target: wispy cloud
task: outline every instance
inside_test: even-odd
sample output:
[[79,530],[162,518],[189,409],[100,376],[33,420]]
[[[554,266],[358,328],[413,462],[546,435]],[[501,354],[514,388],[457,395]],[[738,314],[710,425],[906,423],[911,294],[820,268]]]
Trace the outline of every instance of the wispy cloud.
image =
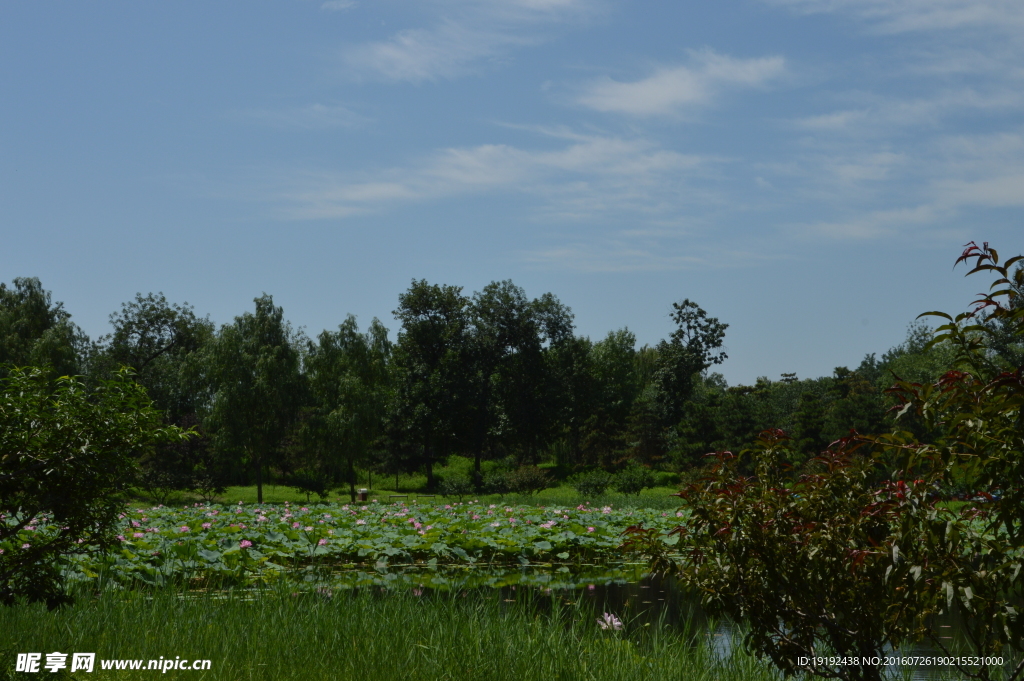
[[436,0],[429,5],[437,8],[439,18],[429,25],[402,30],[384,40],[352,45],[342,51],[342,62],[348,75],[358,79],[417,82],[454,78],[479,69],[482,65],[504,59],[514,48],[537,44],[545,39],[544,28],[584,18],[597,10],[600,4],[595,0],[510,0],[506,2],[488,2],[481,0]]
[[321,9],[329,11],[340,11],[349,9],[355,6],[357,4],[352,0],[327,0],[321,3]]
[[612,237],[571,243],[523,253],[524,261],[543,267],[554,267],[585,272],[621,272],[677,270],[709,265],[708,257],[681,252],[666,251],[661,243],[648,243],[624,236]]
[[[549,218],[574,219],[616,211],[653,214],[666,210],[666,196],[675,193],[692,174],[715,163],[715,159],[684,154],[662,148],[649,140],[564,132],[564,143],[548,149],[532,149],[503,144],[491,144],[443,149],[414,164],[358,175],[328,172],[290,172],[284,188],[273,192],[286,219],[339,218],[354,214],[387,210],[397,202],[429,201],[491,193],[528,193],[541,199],[536,212]],[[686,201],[677,195],[675,201]]]
[[1018,0],[765,0],[771,4],[788,7],[802,13],[845,12],[856,16],[866,22],[879,32],[888,33],[899,33],[940,30],[960,30],[978,27],[1009,33],[1024,30],[1024,5]]
[[710,50],[692,53],[691,64],[657,68],[651,75],[637,81],[621,82],[605,77],[587,85],[577,99],[578,103],[594,110],[638,116],[655,116],[676,115],[694,107],[707,105],[726,90],[762,87],[785,72],[785,62],[781,56],[744,59],[719,54]]
[[257,109],[235,112],[235,116],[258,123],[277,127],[298,128],[313,130],[320,130],[334,128],[353,128],[365,123],[370,120],[341,105],[312,104],[307,106],[279,109]]
[[344,65],[356,76],[392,81],[409,81],[414,82],[456,77],[469,71],[482,60],[497,58],[513,46],[529,44],[533,39],[511,33],[504,33],[488,27],[468,26],[452,21],[446,21],[429,29],[411,29],[399,32],[386,41],[366,43],[349,48],[344,54]]

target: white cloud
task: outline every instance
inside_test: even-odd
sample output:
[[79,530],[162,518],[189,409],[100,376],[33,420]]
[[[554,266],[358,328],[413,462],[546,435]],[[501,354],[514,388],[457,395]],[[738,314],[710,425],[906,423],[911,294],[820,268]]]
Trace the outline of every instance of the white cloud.
[[605,238],[574,243],[524,253],[523,257],[528,262],[538,265],[587,272],[619,272],[676,270],[708,265],[710,261],[705,257],[665,250],[659,242],[654,244],[639,242],[623,234],[625,238]]
[[1024,104],[1024,92],[1007,84],[999,83],[981,89],[972,85],[934,90],[925,96],[903,97],[896,95],[883,96],[864,91],[849,91],[834,97],[842,103],[856,102],[856,108],[843,108],[827,113],[803,117],[794,121],[796,128],[816,134],[841,133],[848,136],[877,137],[888,135],[899,129],[939,129],[950,115],[970,112],[997,113],[1019,110]]
[[329,11],[338,11],[350,9],[357,4],[352,0],[327,0],[321,3],[321,9]]
[[541,30],[547,26],[569,22],[588,16],[597,9],[598,3],[593,0],[511,0],[503,3],[478,0],[438,0],[433,3],[443,16],[430,26],[405,29],[384,40],[352,45],[343,50],[342,62],[349,75],[358,79],[419,82],[455,77],[475,71],[484,62],[502,59],[514,48],[537,44],[545,38]]
[[660,116],[677,114],[692,107],[708,104],[723,91],[729,89],[761,87],[785,73],[784,58],[777,56],[749,59],[739,59],[707,50],[693,54],[692,64],[658,68],[648,77],[632,82],[621,82],[606,78],[590,83],[577,99],[578,103],[595,110],[638,116]]
[[1024,207],[1024,131],[979,135],[963,135],[945,138],[939,145],[939,152],[942,156],[944,172],[933,179],[932,188],[936,202],[951,207],[970,206],[993,207]]
[[345,217],[353,214],[386,210],[398,202],[426,201],[494,192],[510,194],[529,193],[542,200],[537,212],[548,217],[576,219],[614,211],[655,214],[687,200],[676,194],[687,178],[715,160],[662,149],[650,140],[569,133],[569,142],[553,149],[526,149],[500,143],[439,150],[419,163],[356,176],[351,174],[306,172],[288,174],[288,179],[279,181],[288,188],[271,192],[283,206],[282,213],[287,219],[315,219]]
[[1008,33],[1018,32],[1024,28],[1024,4],[1017,0],[765,0],[771,4],[786,6],[803,13],[843,12],[855,15],[873,26],[876,30],[886,33],[898,33],[941,30],[962,30],[970,28],[986,28]]
[[512,45],[527,43],[526,39],[476,27],[469,27],[450,21],[430,29],[412,29],[399,32],[386,41],[357,45],[346,51],[344,58],[346,66],[354,73],[364,77],[374,77],[390,81],[420,81],[456,77],[466,72],[480,60],[497,57]]
[[336,128],[347,128],[356,127],[365,123],[370,120],[341,105],[326,105],[317,103],[304,107],[281,109],[259,109],[237,112],[240,117],[264,124],[279,127],[290,127],[317,130]]
[[797,228],[799,232],[812,233],[843,239],[877,239],[905,231],[909,228],[927,226],[935,222],[941,216],[935,206],[920,205],[911,207],[903,207],[892,209],[868,211],[857,211],[861,214],[846,220],[824,221]]

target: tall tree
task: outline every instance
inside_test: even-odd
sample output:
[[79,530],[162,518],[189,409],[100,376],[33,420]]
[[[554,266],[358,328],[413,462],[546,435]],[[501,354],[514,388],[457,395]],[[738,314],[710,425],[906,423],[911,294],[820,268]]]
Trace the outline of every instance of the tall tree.
[[[143,295],[139,292],[133,300],[122,304],[120,311],[110,315],[111,333],[99,339],[90,366],[90,373],[95,377],[107,376],[121,366],[133,368],[135,380],[143,386],[166,422],[185,428],[200,428],[193,367],[198,351],[214,336],[214,325],[207,319],[197,318],[190,305],[170,304],[162,293]],[[174,489],[195,489],[212,494],[223,488],[221,469],[207,438],[199,431],[198,436],[186,441],[163,444],[146,453],[141,461],[141,484],[152,492],[168,492]]]
[[61,302],[54,303],[50,292],[43,289],[39,279],[34,278],[14,278],[12,288],[0,282],[0,365],[49,367],[55,375],[74,375],[83,373],[85,361],[89,348],[88,337],[70,320],[71,315],[65,311]]
[[433,466],[465,441],[470,393],[469,345],[469,299],[461,294],[461,287],[430,284],[424,280],[414,280],[408,290],[399,296],[399,306],[393,313],[402,324],[394,350],[394,361],[396,370],[395,401],[390,422],[393,442],[403,442],[415,446],[415,459],[425,470],[428,488],[434,488]]
[[296,335],[284,320],[282,308],[274,306],[272,297],[266,294],[255,299],[255,313],[246,313],[236,318],[233,324],[225,325],[204,352],[204,367],[211,391],[205,423],[215,435],[217,444],[222,448],[244,452],[247,463],[255,473],[258,503],[262,503],[263,472],[280,443],[291,427],[303,399],[304,388],[300,372],[300,361]]
[[555,378],[556,354],[568,362],[567,345],[572,342],[572,312],[550,293],[533,300],[528,299],[524,290],[509,280],[491,283],[475,294],[472,301],[474,382],[477,393],[474,423],[476,471],[479,475],[481,451],[498,445],[533,463],[548,442],[558,421],[557,392]]
[[[595,392],[584,430],[580,463],[589,466],[597,464],[607,467],[611,465],[625,446],[624,433],[631,410],[644,384],[635,346],[635,334],[624,328],[609,333],[605,338],[593,344],[591,359]],[[648,348],[643,351],[649,355],[656,354]]]
[[368,463],[373,444],[382,432],[384,414],[389,396],[389,366],[391,345],[387,337],[387,331],[377,319],[373,320],[366,334],[359,333],[355,317],[350,315],[335,332],[323,331],[315,344],[310,341],[305,359],[305,367],[313,402],[313,410],[307,424],[307,439],[315,450],[324,475],[332,480],[343,480],[348,483],[351,500],[355,501],[356,467]]
[[214,336],[214,326],[208,319],[197,318],[191,306],[168,303],[163,293],[142,295],[138,292],[134,300],[122,304],[120,311],[110,315],[112,333],[99,339],[101,362],[106,365],[123,365],[131,367],[157,407],[165,412],[171,422],[176,422],[181,416],[195,412],[193,392],[186,387],[185,365],[189,356],[203,347]]
[[551,365],[549,372],[554,380],[554,402],[558,409],[557,415],[564,432],[567,446],[557,450],[566,454],[556,462],[560,467],[577,466],[582,464],[581,450],[587,422],[594,411],[599,393],[599,385],[594,366],[593,343],[586,337],[571,337],[550,349],[547,354]]
[[727,356],[721,348],[728,325],[720,322],[717,318],[711,317],[693,301],[685,299],[680,302],[673,303],[671,317],[677,326],[667,341],[662,341],[657,345],[658,365],[652,380],[656,389],[655,398],[665,425],[670,427],[678,423],[683,414],[684,404],[692,394],[694,387],[694,376],[725,360]]

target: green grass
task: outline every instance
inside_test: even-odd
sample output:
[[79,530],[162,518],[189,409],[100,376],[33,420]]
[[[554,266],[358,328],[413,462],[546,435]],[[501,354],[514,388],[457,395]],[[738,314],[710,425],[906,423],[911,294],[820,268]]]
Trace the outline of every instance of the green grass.
[[[571,486],[563,485],[529,495],[508,494],[504,495],[478,495],[464,497],[463,501],[478,500],[482,503],[504,505],[566,506],[574,507],[587,502],[599,506],[610,505],[616,508],[646,508],[673,510],[680,506],[680,499],[671,495],[678,491],[678,487],[658,487],[645,490],[639,495],[626,495],[610,492],[598,497],[581,497]],[[263,492],[264,503],[277,504],[287,502],[307,504],[306,495],[284,485],[264,485]],[[224,494],[215,498],[218,503],[233,504],[241,501],[247,504],[256,503],[257,495],[256,486],[230,486]],[[369,498],[386,503],[391,495],[395,495],[392,477],[390,486],[371,488]],[[173,506],[199,501],[198,497],[184,493],[176,493],[168,503]],[[425,491],[409,491],[417,487],[402,485],[398,494],[406,495],[405,502],[428,495]],[[345,503],[350,499],[346,489],[331,493],[330,501]],[[435,498],[425,500],[437,503],[446,503],[458,500],[454,497],[445,498],[438,493]],[[139,495],[134,506],[146,506],[154,504],[153,500]],[[316,503],[319,499],[313,494],[309,503]],[[381,479],[375,476],[375,482]]]
[[[757,681],[780,678],[768,666],[740,652],[720,660],[711,650],[707,631],[690,633],[658,623],[627,622],[623,632],[601,631],[592,612],[573,591],[547,599],[533,591],[515,596],[496,590],[456,593],[336,592],[330,597],[314,593],[271,592],[229,595],[205,594],[185,598],[170,589],[153,592],[116,592],[82,600],[73,607],[52,613],[34,605],[0,609],[0,631],[4,631],[0,679],[37,678],[41,675],[13,673],[16,652],[96,652],[96,671],[74,676],[80,679],[152,679],[155,671],[101,671],[99,659],[152,659],[163,658],[211,659],[211,671],[169,671],[160,678],[251,680],[375,679],[517,681],[540,679],[629,681],[668,679]],[[69,677],[43,672],[49,678]]]

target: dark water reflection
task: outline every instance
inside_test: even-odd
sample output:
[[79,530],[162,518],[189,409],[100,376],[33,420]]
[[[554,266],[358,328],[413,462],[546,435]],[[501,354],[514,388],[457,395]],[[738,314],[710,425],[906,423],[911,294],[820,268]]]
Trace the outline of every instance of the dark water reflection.
[[[544,607],[545,600],[588,605],[596,619],[606,613],[614,614],[629,628],[664,625],[693,633],[695,641],[707,640],[717,654],[725,658],[743,643],[742,631],[730,620],[710,618],[700,606],[699,598],[679,586],[674,579],[649,575],[645,563],[624,563],[619,564],[527,565],[517,569],[506,567],[467,567],[408,565],[379,566],[375,569],[352,567],[306,573],[301,578],[316,588],[406,590],[428,597],[435,592],[463,591],[473,589],[494,589],[495,597],[513,605],[528,599],[536,606]],[[926,666],[913,668],[892,667],[888,670],[891,677],[928,681],[962,678],[954,667]],[[937,620],[933,625],[949,650],[969,654],[961,623],[954,615]],[[925,640],[897,651],[898,656],[945,656],[945,652]]]

